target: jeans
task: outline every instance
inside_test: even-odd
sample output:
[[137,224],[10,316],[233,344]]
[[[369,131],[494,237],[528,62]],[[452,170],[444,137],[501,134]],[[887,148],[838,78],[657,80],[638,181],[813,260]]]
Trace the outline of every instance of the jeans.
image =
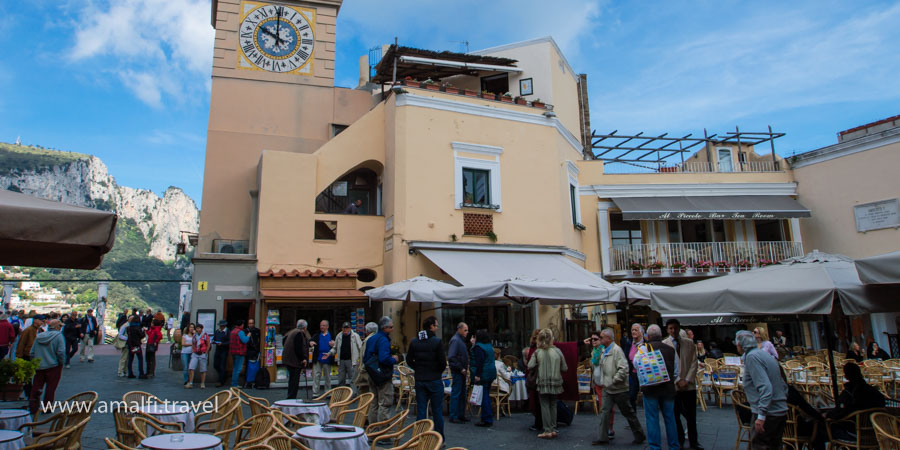
[[78,351],[78,339],[65,339],[66,345],[66,352],[65,365],[69,365],[71,359]]
[[191,356],[191,353],[181,353],[181,359],[183,367],[184,377],[184,384],[188,384],[189,372],[189,368]]
[[492,407],[492,399],[490,395],[490,391],[491,385],[490,384],[483,386],[483,391],[481,405],[481,421],[484,423],[492,424],[494,420],[493,416]]
[[47,369],[37,370],[33,379],[33,383],[29,395],[29,409],[33,418],[39,410],[41,393],[43,389],[43,399],[44,403],[51,407],[54,400],[56,390],[60,380],[63,368],[61,364]]
[[679,437],[679,441],[683,447],[684,439],[684,428],[681,421],[681,416],[684,416],[687,423],[688,439],[691,447],[699,447],[697,427],[696,424],[696,412],[697,390],[685,390],[676,393],[674,412],[675,413],[677,432]]
[[145,354],[146,368],[146,374],[149,376],[155,376],[156,358],[156,351],[146,350]]
[[127,364],[128,370],[128,376],[133,378],[133,363],[134,359],[138,359],[139,374],[141,377],[145,376],[144,370],[144,366],[143,353],[139,348],[137,352],[129,351]]
[[324,379],[326,388],[325,387],[326,392],[331,389],[331,365],[326,363],[316,362],[313,368],[313,382],[312,391],[314,395],[318,394],[320,379]]
[[675,397],[657,397],[644,395],[643,401],[649,448],[652,450],[657,450],[661,449],[661,432],[659,418],[661,412],[665,424],[668,447],[671,450],[679,450],[680,446],[676,428],[674,410]]
[[637,399],[639,391],[639,382],[637,378],[636,373],[633,372],[629,374],[629,400],[633,410],[637,411]]
[[233,361],[232,378],[231,387],[239,387],[239,382],[240,374],[243,368],[244,363],[245,355],[238,355],[234,354],[236,355],[232,355]]
[[434,423],[434,429],[443,436],[444,434],[442,411],[444,388],[441,379],[429,381],[416,381],[415,383],[417,410],[417,420],[421,420],[426,419],[427,413],[428,402],[431,402],[432,420]]
[[465,418],[466,405],[467,401],[465,394],[466,389],[466,377],[462,373],[452,372],[452,380],[449,410],[449,419],[460,420]]

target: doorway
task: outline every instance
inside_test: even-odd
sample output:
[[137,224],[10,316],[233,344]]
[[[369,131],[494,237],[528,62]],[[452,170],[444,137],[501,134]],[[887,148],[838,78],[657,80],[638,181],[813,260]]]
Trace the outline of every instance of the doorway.
[[242,320],[246,324],[247,320],[251,318],[255,318],[255,301],[251,300],[225,300],[224,314],[223,319],[228,321],[228,327],[231,328],[238,320]]

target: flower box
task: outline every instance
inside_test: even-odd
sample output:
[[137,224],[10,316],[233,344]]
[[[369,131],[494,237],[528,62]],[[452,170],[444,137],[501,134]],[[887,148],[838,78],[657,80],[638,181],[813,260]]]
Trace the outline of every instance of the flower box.
[[660,268],[651,268],[650,271],[650,275],[660,275],[662,271],[662,269]]
[[456,87],[448,86],[447,86],[444,88],[445,92],[452,94],[456,94],[460,93],[460,89]]
[[466,89],[461,89],[462,92],[465,96],[478,97],[479,93],[477,91]]
[[481,93],[481,98],[482,98],[490,100],[496,100],[496,95],[491,93]]
[[642,275],[643,273],[643,269],[631,269],[630,272],[634,275]]
[[412,80],[404,80],[404,84],[407,86],[412,87],[420,87],[421,82],[420,84],[418,81]]
[[509,96],[500,96],[499,99],[503,102],[511,103],[513,102],[513,98]]
[[423,83],[425,88],[425,89],[439,91],[440,89],[440,85],[435,83]]
[[709,267],[694,267],[693,270],[694,273],[706,273],[709,271]]
[[730,267],[721,267],[717,266],[715,269],[715,272],[718,273],[726,273],[730,272]]
[[516,100],[515,98],[515,103],[519,105],[527,105],[527,100],[523,98],[517,98]]
[[533,101],[535,102],[532,102],[532,106],[536,108],[545,108],[546,104],[542,102],[537,101]]
[[685,272],[685,267],[674,267],[672,268],[671,269],[671,273],[676,274],[680,274]]
[[735,266],[737,272],[741,272],[748,271],[752,268],[749,266]]

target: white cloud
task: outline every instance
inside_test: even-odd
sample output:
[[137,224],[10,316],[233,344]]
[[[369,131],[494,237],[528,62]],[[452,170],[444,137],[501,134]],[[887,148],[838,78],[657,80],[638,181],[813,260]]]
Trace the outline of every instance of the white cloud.
[[214,30],[209,24],[210,4],[208,0],[125,0],[99,6],[91,2],[76,13],[75,43],[69,56],[76,61],[106,58],[113,59],[117,68],[112,71],[142,102],[154,107],[161,107],[169,98],[181,102],[183,94],[208,88],[212,61]]

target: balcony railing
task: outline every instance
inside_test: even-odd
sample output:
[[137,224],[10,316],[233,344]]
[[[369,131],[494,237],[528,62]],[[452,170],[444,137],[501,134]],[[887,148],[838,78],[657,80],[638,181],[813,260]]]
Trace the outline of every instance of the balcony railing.
[[637,162],[614,162],[604,165],[604,174],[612,174],[665,173],[686,173],[690,174],[703,173],[725,173],[742,172],[749,173],[780,172],[784,163],[772,161],[741,161],[729,168],[706,162],[662,163],[658,164]]
[[648,244],[616,245],[610,248],[610,255],[613,271],[621,271],[630,270],[633,261],[646,267],[655,262],[661,262],[667,271],[671,271],[672,264],[683,263],[689,268],[702,261],[707,261],[714,265],[718,262],[725,261],[731,268],[746,264],[751,268],[792,257],[804,256],[801,242],[778,241],[756,242],[740,241],[733,242],[662,243]]

